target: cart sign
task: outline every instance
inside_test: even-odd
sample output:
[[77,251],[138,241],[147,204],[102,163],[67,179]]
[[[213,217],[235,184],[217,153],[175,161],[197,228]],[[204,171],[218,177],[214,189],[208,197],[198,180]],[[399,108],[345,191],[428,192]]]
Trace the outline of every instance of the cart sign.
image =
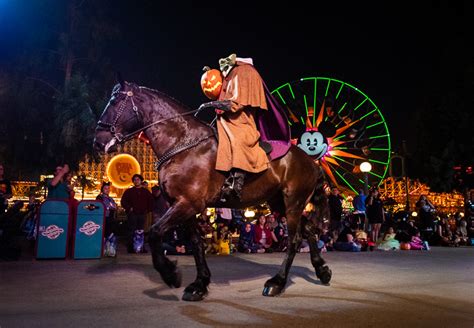
[[129,154],[120,154],[113,157],[108,164],[106,169],[107,175],[109,180],[113,183],[114,187],[121,188],[127,188],[132,185],[132,176],[141,172],[139,163],[136,158]]

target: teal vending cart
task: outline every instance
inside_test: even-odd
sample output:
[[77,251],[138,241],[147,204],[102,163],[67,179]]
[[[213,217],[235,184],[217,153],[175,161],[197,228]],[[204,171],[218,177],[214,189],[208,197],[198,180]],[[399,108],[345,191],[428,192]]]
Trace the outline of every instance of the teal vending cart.
[[105,220],[105,209],[104,205],[101,201],[83,200],[78,203],[77,211],[77,215],[74,233],[74,246],[73,255],[74,259],[88,259],[101,258],[103,249],[104,222]]
[[38,223],[38,235],[36,247],[36,259],[66,258],[68,249],[69,231],[70,226],[69,207],[68,203],[63,200],[47,200],[40,206],[40,213]]

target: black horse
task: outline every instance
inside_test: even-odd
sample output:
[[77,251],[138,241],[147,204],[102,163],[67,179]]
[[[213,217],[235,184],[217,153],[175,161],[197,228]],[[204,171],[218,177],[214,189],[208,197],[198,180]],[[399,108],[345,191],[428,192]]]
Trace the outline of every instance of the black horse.
[[[197,269],[197,277],[184,291],[183,300],[192,301],[202,300],[207,293],[211,274],[206,262],[204,248],[196,218],[197,214],[201,213],[208,207],[224,207],[219,202],[220,191],[225,178],[224,173],[215,171],[217,142],[213,129],[193,116],[194,111],[190,110],[174,99],[158,91],[123,81],[114,87],[111,97],[97,124],[94,142],[94,148],[99,151],[114,152],[118,144],[124,142],[143,130],[159,160],[158,165],[161,186],[171,205],[168,211],[151,229],[149,238],[154,266],[169,287],[179,287],[181,283],[181,275],[175,263],[167,258],[161,248],[163,233],[179,224],[186,226],[191,232],[195,261]],[[249,176],[243,189],[241,202],[226,202],[225,207],[240,208],[267,202],[272,209],[284,213],[287,218],[289,234],[289,246],[281,268],[277,274],[266,282],[263,291],[263,296],[274,296],[282,293],[288,278],[288,274],[302,237],[309,239],[311,260],[318,278],[325,284],[330,283],[331,271],[320,256],[314,222],[302,219],[302,213],[307,203],[312,200],[319,212],[326,211],[327,201],[323,188],[324,178],[322,171],[309,156],[297,147],[292,146],[286,155],[279,159],[272,161],[269,168],[262,173]]]

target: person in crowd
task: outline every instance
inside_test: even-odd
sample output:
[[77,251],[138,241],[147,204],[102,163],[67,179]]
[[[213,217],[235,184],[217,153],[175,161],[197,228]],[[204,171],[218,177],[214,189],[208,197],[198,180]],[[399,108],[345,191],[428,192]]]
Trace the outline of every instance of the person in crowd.
[[190,241],[190,236],[187,230],[182,225],[178,225],[175,229],[172,229],[166,232],[163,238],[162,249],[166,255],[189,255],[193,254],[193,247]]
[[147,214],[153,210],[153,197],[148,189],[142,187],[143,176],[135,173],[132,177],[132,181],[134,186],[126,190],[122,196],[121,201],[121,205],[125,210],[127,214],[128,226],[128,240],[127,251],[130,253],[147,252],[143,244],[145,219]]
[[4,213],[7,210],[8,206],[8,201],[12,196],[12,189],[10,180],[6,179],[4,173],[4,168],[3,164],[0,164],[0,215]]
[[24,205],[23,201],[17,200],[8,208],[6,212],[0,214],[0,261],[4,260],[8,261],[17,260],[19,259],[21,255],[22,249],[18,242],[17,238],[18,224],[20,213]]
[[213,249],[213,253],[218,255],[222,254],[223,255],[227,255],[231,253],[232,244],[232,235],[228,228],[227,221],[221,219],[216,221],[217,225],[216,229],[213,233],[212,241]]
[[357,227],[354,233],[354,240],[357,244],[361,245],[361,251],[367,251],[369,248],[369,244],[368,237],[367,233],[363,230],[361,229],[360,225],[357,224]]
[[371,241],[376,242],[378,240],[382,223],[385,221],[385,214],[382,201],[380,197],[380,193],[376,187],[375,187],[370,190],[368,197],[367,195],[366,204],[368,221],[371,226]]
[[441,233],[439,234],[434,234],[434,238],[430,242],[431,245],[446,246],[452,246],[456,247],[459,246],[456,240],[456,237],[451,228],[448,218],[443,218],[440,223],[441,229]]
[[104,182],[101,187],[99,196],[98,194],[95,200],[99,200],[103,202],[105,209],[105,223],[104,232],[105,250],[104,255],[106,256],[115,257],[116,255],[117,242],[116,239],[116,231],[115,220],[117,209],[117,205],[114,199],[110,195],[110,189],[111,187],[110,182]]
[[65,174],[64,178],[64,182],[66,186],[68,194],[69,194],[68,200],[70,212],[70,217],[74,219],[77,217],[77,210],[79,202],[75,197],[74,183],[72,182],[73,175],[71,171],[70,171]]
[[264,253],[265,249],[261,246],[255,242],[255,237],[254,226],[250,223],[245,223],[240,233],[237,248],[238,251],[244,253]]
[[272,248],[271,248],[273,241],[272,235],[273,236],[274,236],[273,232],[267,227],[269,226],[265,226],[266,221],[266,217],[262,214],[258,219],[257,225],[255,227],[255,242],[265,249],[266,252],[272,252]]
[[355,196],[352,202],[354,209],[353,214],[355,218],[355,221],[358,226],[359,230],[365,230],[366,228],[366,204],[365,204],[367,196],[364,194],[364,190],[363,189],[359,189],[359,193]]
[[428,250],[430,249],[427,241],[423,241],[421,238],[420,231],[417,231],[416,233],[412,238],[409,244],[410,244],[410,249],[413,250]]
[[233,208],[231,211],[232,219],[229,225],[229,229],[233,234],[236,233],[240,232],[245,222],[244,221],[244,213],[242,209],[238,209]]
[[47,199],[62,199],[68,201],[70,198],[70,188],[66,180],[66,175],[70,172],[69,165],[65,164],[61,166],[57,166],[55,170],[53,179],[48,182],[48,190]]
[[400,242],[395,238],[396,234],[393,227],[389,227],[385,233],[384,234],[382,238],[378,243],[377,245],[377,249],[382,250],[388,251],[391,250],[400,250]]
[[337,187],[333,187],[331,190],[331,194],[328,197],[328,201],[330,217],[330,230],[335,230],[340,231],[341,227],[342,215],[343,211],[342,204],[343,199]]
[[23,233],[24,232],[27,240],[31,242],[32,249],[35,245],[35,243],[37,236],[37,224],[38,220],[40,203],[36,198],[34,193],[29,194],[29,201],[27,207],[27,212],[22,221],[20,226]]
[[418,210],[418,215],[420,222],[420,227],[425,236],[424,235],[424,240],[430,237],[432,233],[436,230],[434,213],[435,211],[435,207],[428,199],[425,195],[421,195],[419,199],[416,204],[417,212]]
[[328,223],[323,223],[322,225],[320,239],[324,244],[327,251],[332,251],[334,248],[334,244],[335,240],[330,230],[329,229]]
[[274,233],[277,239],[277,243],[275,244],[279,247],[274,247],[275,251],[283,252],[287,250],[288,244],[288,235],[289,237],[288,230],[287,220],[285,216],[281,216],[278,225],[274,228]]
[[346,222],[343,229],[340,233],[335,243],[334,244],[334,249],[340,251],[344,251],[357,252],[361,251],[361,245],[357,243],[355,239],[354,238],[353,231],[348,222]]
[[216,217],[216,221],[223,221],[227,227],[228,226],[229,226],[231,222],[232,218],[232,210],[229,208],[217,208],[215,209]]
[[468,241],[469,240],[467,226],[467,222],[463,216],[458,212],[455,217],[456,217],[456,230],[455,234],[458,239],[459,237],[459,244],[462,246],[466,246],[469,244]]
[[266,219],[266,224],[267,222],[270,230],[271,228],[272,232],[278,226],[278,222],[277,222],[274,214],[269,214]]

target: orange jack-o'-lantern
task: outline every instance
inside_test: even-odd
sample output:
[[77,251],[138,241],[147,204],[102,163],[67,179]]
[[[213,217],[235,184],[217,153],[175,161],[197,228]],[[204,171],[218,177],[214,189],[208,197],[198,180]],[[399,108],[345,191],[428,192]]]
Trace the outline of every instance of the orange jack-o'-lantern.
[[403,241],[400,245],[400,249],[403,250],[410,250],[411,248],[411,247],[410,243],[404,242]]
[[213,100],[217,100],[221,91],[222,87],[222,80],[223,82],[222,74],[219,70],[215,69],[210,69],[209,67],[205,67],[204,72],[201,78],[201,87],[203,92],[209,99]]

